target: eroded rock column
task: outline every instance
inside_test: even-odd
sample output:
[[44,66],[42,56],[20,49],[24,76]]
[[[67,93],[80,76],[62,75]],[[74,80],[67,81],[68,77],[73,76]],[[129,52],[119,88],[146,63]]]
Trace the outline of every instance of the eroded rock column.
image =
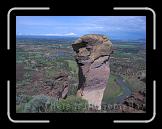
[[87,100],[89,104],[91,104],[97,107],[99,111],[101,108],[101,104],[105,88],[106,88],[110,72],[109,61],[110,55],[112,52],[112,44],[110,40],[105,36],[103,35],[90,34],[81,37],[75,41],[72,45],[73,48],[76,53],[76,56],[75,56],[79,69],[79,83],[77,95],[82,97],[82,98]]

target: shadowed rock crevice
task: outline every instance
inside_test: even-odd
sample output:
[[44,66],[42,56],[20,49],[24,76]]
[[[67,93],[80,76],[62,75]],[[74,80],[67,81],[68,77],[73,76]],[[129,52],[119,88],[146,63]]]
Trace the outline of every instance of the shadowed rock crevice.
[[81,89],[83,90],[84,87],[83,87],[85,84],[85,76],[84,76],[81,68],[78,64],[79,70],[78,72],[79,80],[78,90]]
[[104,91],[106,87],[110,72],[109,63],[110,54],[112,53],[112,44],[111,42],[106,36],[102,35],[92,34],[88,34],[90,35],[85,35],[76,40],[72,45],[73,49],[76,53],[75,58],[79,68],[79,83],[77,95],[80,96],[85,99],[88,100],[89,104],[91,104],[95,106],[99,109],[101,108],[101,103],[103,96]]

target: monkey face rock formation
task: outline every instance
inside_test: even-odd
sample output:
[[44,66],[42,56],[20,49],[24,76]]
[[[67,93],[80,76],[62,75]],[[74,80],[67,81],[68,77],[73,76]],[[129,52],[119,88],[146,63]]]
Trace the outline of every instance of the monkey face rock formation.
[[77,62],[79,69],[79,84],[78,88],[77,95],[82,97],[82,98],[87,100],[88,102],[94,106],[99,110],[101,109],[101,104],[105,88],[106,88],[110,72],[109,61],[110,55],[112,52],[112,45],[111,41],[105,36],[103,35],[91,34],[87,34],[89,35],[85,35],[76,40],[72,45],[73,49],[76,53],[75,58]]

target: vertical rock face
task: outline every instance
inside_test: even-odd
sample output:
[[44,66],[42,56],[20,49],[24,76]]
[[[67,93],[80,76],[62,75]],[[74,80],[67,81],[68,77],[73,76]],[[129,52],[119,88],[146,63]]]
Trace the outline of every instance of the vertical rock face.
[[75,41],[72,45],[73,49],[76,53],[75,59],[76,59],[79,69],[79,83],[77,95],[80,96],[85,99],[91,104],[95,106],[100,110],[101,108],[101,104],[104,92],[104,91],[106,87],[110,72],[109,63],[110,54],[112,53],[112,44],[110,40],[105,36],[103,35],[90,34],[81,37]]

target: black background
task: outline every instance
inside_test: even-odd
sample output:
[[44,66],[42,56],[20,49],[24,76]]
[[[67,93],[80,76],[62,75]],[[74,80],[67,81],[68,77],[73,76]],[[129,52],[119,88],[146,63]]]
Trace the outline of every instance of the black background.
[[[60,128],[64,126],[67,128],[71,127],[80,128],[85,128],[89,127],[91,128],[97,126],[101,128],[102,125],[105,128],[121,127],[119,128],[127,127],[135,127],[139,126],[141,128],[146,127],[159,128],[158,124],[160,120],[160,107],[159,103],[160,97],[158,96],[160,92],[160,78],[162,75],[160,75],[162,63],[161,61],[160,32],[159,34],[160,28],[160,4],[155,1],[145,0],[146,1],[138,0],[134,1],[114,0],[110,1],[110,0],[101,1],[103,0],[94,0],[92,1],[88,0],[84,1],[84,0],[80,1],[74,0],[76,1],[50,0],[43,0],[45,1],[37,0],[12,0],[8,1],[6,0],[4,1],[0,1],[0,34],[1,32],[0,39],[1,39],[0,44],[0,60],[1,58],[0,65],[1,65],[0,69],[1,73],[0,86],[0,96],[1,100],[0,105],[0,126],[4,125],[9,128],[18,127],[37,127],[39,126],[45,128],[49,127],[56,128],[54,127]],[[150,82],[155,79],[157,82],[157,113],[156,117],[154,121],[148,124],[113,124],[111,119],[111,115],[97,115],[93,114],[89,115],[64,115],[56,115],[54,114],[49,116],[49,118],[54,119],[51,124],[15,124],[9,121],[7,114],[7,80],[11,80],[11,85],[14,89],[15,73],[15,57],[15,45],[13,42],[11,45],[11,50],[7,52],[7,13],[10,8],[15,7],[40,7],[51,7],[50,15],[62,15],[66,16],[71,15],[109,15],[114,14],[113,7],[149,7],[155,10],[157,17],[156,16],[157,24],[157,32],[156,36],[157,40],[157,50],[153,51],[147,50],[147,71],[149,71],[149,77],[147,72],[147,79],[149,78]],[[152,42],[151,34],[147,36],[147,41]],[[16,14],[16,10],[14,14],[19,15],[24,14],[23,10]],[[35,13],[29,13],[28,15],[32,14],[33,15],[38,15],[37,11]],[[14,40],[15,35],[11,35],[12,41]],[[151,44],[147,45],[147,49],[152,47]],[[152,86],[152,82],[151,84],[147,85],[147,89]],[[146,110],[152,110],[152,105]],[[42,119],[46,118],[44,113],[41,118]],[[14,18],[11,19],[12,23],[10,24],[14,24]],[[151,27],[147,27],[147,31],[152,29]],[[18,116],[14,116],[13,112],[13,117],[18,118],[22,118]],[[150,23],[153,21],[149,21],[149,25],[153,25]],[[137,114],[134,118],[139,118]],[[147,101],[147,106],[148,108],[148,103],[152,103]],[[129,114],[124,114],[124,118],[126,115],[131,115]],[[10,110],[15,110],[14,107]],[[44,15],[48,15],[45,12]],[[32,120],[32,116],[28,116],[31,118]],[[10,28],[13,30],[15,28]],[[24,117],[29,118],[24,115]],[[128,116],[125,118],[130,118]],[[11,102],[15,103],[14,101]],[[132,14],[132,12],[129,13]],[[120,116],[120,114],[117,115]]]

